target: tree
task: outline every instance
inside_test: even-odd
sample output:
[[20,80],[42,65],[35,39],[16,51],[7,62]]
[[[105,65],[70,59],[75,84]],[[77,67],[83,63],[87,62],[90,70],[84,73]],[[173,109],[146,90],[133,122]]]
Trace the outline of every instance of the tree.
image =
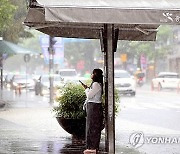
[[157,59],[166,57],[171,49],[171,43],[170,43],[172,39],[172,27],[170,26],[160,26],[158,30],[157,36],[157,40],[154,42],[148,42],[142,41],[144,42],[136,41],[119,41],[118,44],[117,52],[120,54],[125,53],[128,55],[128,59],[135,59],[139,61],[140,56],[141,54],[145,54],[150,61],[152,60],[154,61],[155,56],[156,58]]
[[2,32],[6,29],[13,19],[13,16],[16,9],[17,8],[8,1],[10,0],[1,0],[0,3],[0,33],[2,36]]
[[0,20],[0,24],[4,23],[3,24],[0,29],[0,32],[4,39],[12,42],[17,43],[20,41],[19,38],[24,37],[32,37],[33,35],[25,30],[23,24],[22,24],[26,16],[27,11],[26,6],[26,2],[23,0],[1,0],[0,3],[0,15],[1,13]]
[[171,50],[173,37],[172,26],[160,26],[158,30],[157,38],[157,42],[156,40],[155,45],[156,53],[155,53],[157,58],[162,58],[166,57]]
[[82,71],[88,70],[91,71],[94,66],[94,51],[96,51],[96,41],[92,40],[86,40],[88,41],[76,42],[71,42],[65,43],[64,49],[65,55],[65,59],[68,59],[68,63],[72,66],[76,67],[78,61],[83,60],[85,61],[85,70]]
[[[27,29],[26,31],[26,28],[25,31],[29,33],[34,37],[29,37],[25,36],[20,38],[20,43],[23,47],[28,48],[29,48],[40,53],[41,53],[41,49],[42,51],[40,44],[40,36],[45,34],[43,34],[43,33],[33,29]],[[33,43],[33,47],[32,45]]]

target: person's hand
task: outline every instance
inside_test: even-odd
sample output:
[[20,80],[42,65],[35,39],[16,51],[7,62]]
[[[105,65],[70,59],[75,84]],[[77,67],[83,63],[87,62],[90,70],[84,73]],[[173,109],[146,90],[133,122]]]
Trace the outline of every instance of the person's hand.
[[83,86],[86,90],[88,87],[88,86],[84,84],[83,85]]

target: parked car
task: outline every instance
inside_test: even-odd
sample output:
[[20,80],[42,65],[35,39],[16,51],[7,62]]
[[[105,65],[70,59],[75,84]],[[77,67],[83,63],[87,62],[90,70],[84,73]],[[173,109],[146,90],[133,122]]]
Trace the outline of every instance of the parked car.
[[136,82],[134,76],[131,76],[127,71],[123,70],[116,70],[114,71],[115,85],[116,89],[118,90],[120,94],[128,94],[132,96],[135,96],[136,94]]
[[[49,75],[41,75],[38,80],[37,80],[35,84],[35,89],[34,87],[35,91],[35,95],[39,95],[43,96],[44,95],[49,94],[50,84]],[[62,79],[60,75],[56,74],[54,74],[53,77],[53,86],[55,91],[57,86],[61,86],[62,84],[63,79]]]
[[75,69],[63,69],[56,71],[57,75],[58,73],[64,81],[64,83],[71,82],[77,82],[79,80],[78,75]]
[[153,91],[154,88],[158,88],[156,89],[161,90],[167,88],[174,88],[174,89],[178,88],[178,84],[180,83],[180,78],[178,74],[179,73],[173,72],[160,72],[157,77],[152,79],[152,83],[151,85]]
[[13,75],[13,76],[10,83],[11,84],[11,88],[13,89],[17,89],[17,87],[23,89],[23,88],[27,88],[29,90],[33,90],[34,88],[35,83],[33,79],[30,75],[23,74],[19,74],[17,75]]

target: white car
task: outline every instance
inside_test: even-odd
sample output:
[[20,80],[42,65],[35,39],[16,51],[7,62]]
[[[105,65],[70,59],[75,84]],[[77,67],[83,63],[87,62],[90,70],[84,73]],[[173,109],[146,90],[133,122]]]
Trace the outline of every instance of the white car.
[[58,74],[59,74],[64,81],[64,83],[71,82],[78,82],[78,75],[75,69],[61,69],[55,72]]
[[11,82],[11,88],[13,89],[17,89],[17,87],[22,88],[20,89],[27,88],[29,90],[33,90],[34,88],[35,83],[31,75],[21,74],[17,74],[19,75],[13,75],[13,76],[10,82]]
[[121,94],[128,94],[132,96],[135,96],[136,94],[136,82],[133,76],[130,75],[127,71],[123,70],[115,70],[114,73],[115,83],[115,87],[119,92]]
[[178,88],[178,84],[180,83],[180,79],[178,73],[174,72],[160,72],[156,78],[152,79],[152,83],[151,86],[153,91],[155,87],[156,88],[159,90],[161,90],[167,88]]

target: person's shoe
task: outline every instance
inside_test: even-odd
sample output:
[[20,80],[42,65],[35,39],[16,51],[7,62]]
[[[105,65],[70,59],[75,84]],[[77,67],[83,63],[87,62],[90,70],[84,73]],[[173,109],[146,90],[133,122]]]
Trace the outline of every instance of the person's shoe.
[[87,149],[83,151],[84,154],[88,154],[89,153],[89,149]]
[[95,154],[96,154],[96,149],[93,150],[92,149],[90,153]]
[[93,149],[86,149],[86,151],[85,149],[83,153],[86,154],[96,154],[96,149],[92,150]]

